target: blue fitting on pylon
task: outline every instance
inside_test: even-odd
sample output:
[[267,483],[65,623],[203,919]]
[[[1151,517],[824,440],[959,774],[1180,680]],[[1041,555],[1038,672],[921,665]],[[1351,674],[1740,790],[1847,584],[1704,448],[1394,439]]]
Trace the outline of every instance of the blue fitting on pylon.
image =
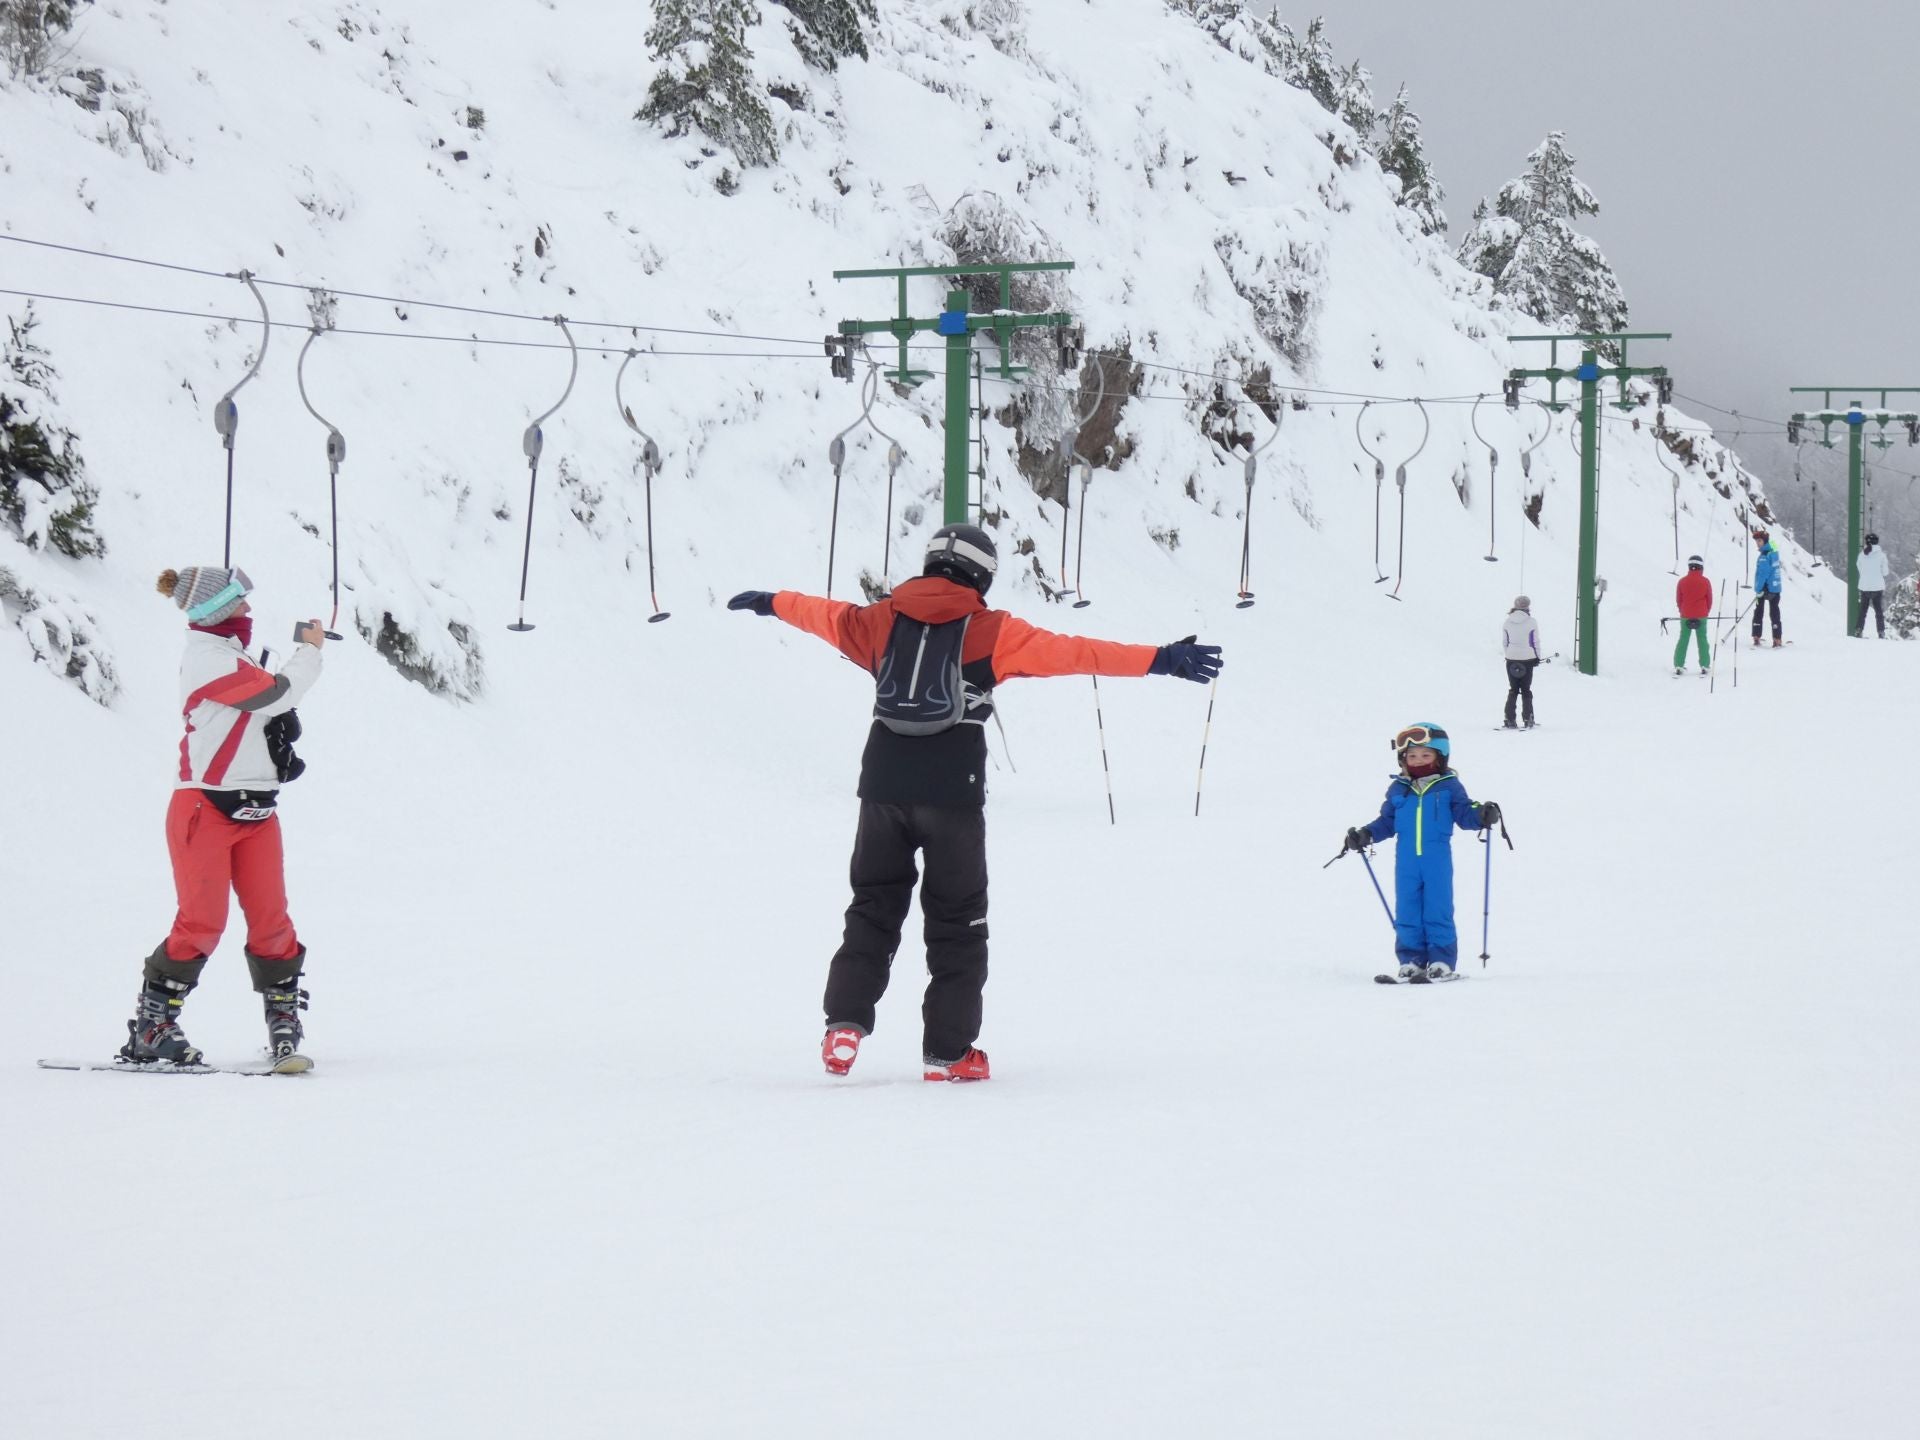
[[945,336],[964,335],[968,334],[968,313],[963,310],[949,310],[942,312],[938,318],[936,329],[939,334]]
[[1573,378],[1577,379],[1584,383],[1596,382],[1601,377],[1601,370],[1597,362],[1585,362],[1572,372]]
[[1866,421],[1866,415],[1859,409],[1851,409],[1844,418],[1844,423],[1853,426],[1863,425]]

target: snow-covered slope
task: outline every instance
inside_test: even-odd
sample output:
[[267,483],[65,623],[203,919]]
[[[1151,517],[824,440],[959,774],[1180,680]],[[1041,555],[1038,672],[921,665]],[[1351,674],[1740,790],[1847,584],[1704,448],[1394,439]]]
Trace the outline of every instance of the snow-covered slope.
[[[754,32],[768,80],[803,90],[777,165],[722,199],[695,147],[642,128],[644,7],[129,4],[89,11],[71,64],[101,67],[119,108],[103,115],[40,89],[0,91],[1,232],[408,302],[337,299],[335,333],[308,352],[307,392],[350,443],[341,483],[342,630],[304,712],[311,773],[286,795],[292,908],[313,954],[309,1082],[61,1077],[25,1068],[35,1054],[107,1051],[172,900],[158,823],[170,780],[179,616],[150,591],[158,569],[219,559],[225,478],[210,408],[245,372],[259,327],[45,302],[36,308],[102,503],[105,561],[69,561],[0,541],[0,565],[93,617],[122,693],[98,707],[0,628],[0,752],[10,757],[4,1099],[4,1388],[30,1435],[119,1434],[161,1394],[210,1437],[291,1408],[280,1434],[880,1434],[959,1425],[1010,1433],[1610,1434],[1894,1434],[1915,1398],[1895,1344],[1916,1319],[1894,1128],[1916,1101],[1910,969],[1853,941],[1894,863],[1858,844],[1877,751],[1915,695],[1910,676],[1843,647],[1838,603],[1789,551],[1791,647],[1699,683],[1668,678],[1674,492],[1645,428],[1610,420],[1605,447],[1602,676],[1569,674],[1578,462],[1562,421],[1533,458],[1542,527],[1521,519],[1517,450],[1545,416],[1480,410],[1503,460],[1494,492],[1462,402],[1541,358],[1411,226],[1335,120],[1149,0],[888,6],[868,62],[806,72],[773,21]],[[1199,820],[1192,799],[1207,696],[1167,680],[1100,688],[1118,824],[1109,827],[1090,686],[1010,685],[1002,696],[1015,769],[994,774],[993,1083],[933,1088],[917,1081],[914,946],[850,1084],[819,1076],[815,1003],[837,925],[869,684],[811,639],[719,608],[735,589],[825,585],[832,437],[860,413],[818,349],[839,319],[890,313],[889,284],[832,281],[833,268],[942,262],[954,207],[1005,219],[1077,264],[1058,301],[1145,369],[1093,486],[1079,612],[1056,604],[1061,513],[1020,475],[1010,426],[989,423],[989,497],[1010,563],[994,598],[1042,625],[1154,642],[1196,631],[1226,646]],[[1492,963],[1452,992],[1375,992],[1387,934],[1357,866],[1318,867],[1379,798],[1391,730],[1415,718],[1451,724],[1468,786],[1507,805],[1520,849],[1494,859]],[[299,403],[289,328],[239,399],[234,538],[267,639],[329,603],[325,434]],[[4,288],[247,317],[240,284],[0,241]],[[905,446],[892,574],[938,519],[938,384],[881,396],[874,418]],[[1243,467],[1202,428],[1218,371],[1232,409],[1215,434],[1271,434],[1232,383],[1260,366],[1303,401],[1259,460],[1249,610],[1237,611]],[[1550,650],[1536,735],[1497,737],[1498,621],[1516,590],[1533,594]],[[886,441],[849,434],[836,594],[881,571]],[[550,323],[425,308],[422,300],[569,319],[590,354],[545,435],[525,635],[512,635],[527,495],[520,429],[562,394],[568,357]],[[1744,564],[1742,526],[1700,463],[1681,476],[1679,541],[1721,582]],[[255,1043],[235,936],[213,962],[187,1028],[219,1058]],[[1393,467],[1420,438],[1419,395],[1433,434],[1410,472],[1400,601],[1375,582],[1374,485],[1354,429],[1389,458],[1382,559],[1395,571]],[[662,624],[651,625],[637,441],[615,412],[613,377],[632,345],[625,398],[667,454],[653,500]],[[406,682],[360,637],[392,617],[471,697],[457,702]],[[266,290],[276,319],[307,323],[299,289]],[[1805,738],[1844,723],[1862,744],[1836,753]],[[1478,886],[1461,881],[1462,929],[1478,942]]]

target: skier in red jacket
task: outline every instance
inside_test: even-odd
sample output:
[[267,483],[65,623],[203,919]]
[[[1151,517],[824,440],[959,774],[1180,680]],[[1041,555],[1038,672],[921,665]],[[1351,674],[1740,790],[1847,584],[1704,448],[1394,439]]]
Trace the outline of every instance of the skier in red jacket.
[[1681,622],[1680,632],[1674,655],[1674,674],[1679,675],[1684,672],[1685,657],[1690,635],[1696,636],[1700,673],[1706,674],[1711,659],[1706,622],[1712,611],[1713,591],[1711,583],[1704,575],[1704,561],[1698,554],[1688,558],[1688,572],[1676,583],[1676,601]]
[[1220,647],[1184,641],[1162,646],[1124,644],[1051,633],[983,602],[997,568],[996,548],[984,529],[961,523],[934,532],[920,578],[905,582],[880,603],[864,606],[791,592],[746,591],[730,599],[728,608],[782,619],[827,641],[876,679],[876,704],[859,780],[860,814],[851,865],[852,901],[846,912],[843,942],[831,962],[824,1000],[827,1026],[821,1052],[828,1072],[844,1076],[873,1025],[915,889],[915,852],[924,853],[925,876],[920,886],[929,977],[923,1005],[925,1080],[989,1079],[988,1056],[976,1048],[987,969],[987,875],[984,822],[986,739],[995,685],[1014,678],[1086,674],[1116,676],[1169,675],[1204,683],[1221,671]]

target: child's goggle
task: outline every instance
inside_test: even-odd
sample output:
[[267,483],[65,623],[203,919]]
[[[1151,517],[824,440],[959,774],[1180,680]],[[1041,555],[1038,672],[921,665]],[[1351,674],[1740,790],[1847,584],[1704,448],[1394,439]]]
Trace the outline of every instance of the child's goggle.
[[1429,746],[1433,740],[1447,740],[1447,732],[1436,726],[1410,726],[1397,734],[1391,742],[1393,751],[1397,754],[1411,747],[1418,746]]

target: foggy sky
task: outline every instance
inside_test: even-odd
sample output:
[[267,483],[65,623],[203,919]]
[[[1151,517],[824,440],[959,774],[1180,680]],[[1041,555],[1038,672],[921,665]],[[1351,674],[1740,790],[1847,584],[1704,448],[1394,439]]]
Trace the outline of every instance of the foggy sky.
[[[1359,59],[1372,71],[1376,102],[1383,107],[1403,80],[1424,125],[1429,156],[1444,187],[1452,243],[1465,235],[1477,199],[1492,196],[1550,129],[1564,129],[1580,175],[1603,207],[1583,228],[1603,246],[1631,306],[1631,329],[1674,332],[1673,342],[1632,352],[1635,364],[1668,363],[1680,392],[1753,415],[1784,416],[1794,404],[1789,385],[1920,385],[1919,177],[1914,146],[1920,139],[1920,5],[1869,0],[1843,7],[1765,0],[1621,0],[1585,5],[1496,3],[1490,0],[1314,0],[1280,7],[1296,30],[1320,12],[1339,60]],[[1757,446],[1749,458],[1771,478],[1785,447]],[[1888,462],[1920,471],[1920,453],[1902,447]]]

